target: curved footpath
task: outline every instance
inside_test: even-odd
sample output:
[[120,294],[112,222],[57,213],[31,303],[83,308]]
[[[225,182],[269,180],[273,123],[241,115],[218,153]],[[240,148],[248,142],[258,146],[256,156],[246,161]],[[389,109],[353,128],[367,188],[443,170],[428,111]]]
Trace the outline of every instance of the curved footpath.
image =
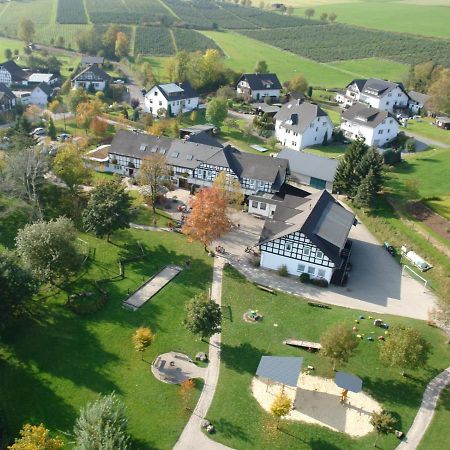
[[[174,447],[174,450],[233,450],[228,447],[223,445],[208,438],[201,430],[201,422],[205,417],[212,402],[219,377],[220,363],[220,356],[221,334],[219,332],[210,338],[209,353],[209,361],[204,386],[198,402],[189,420]],[[214,262],[212,289],[211,297],[217,304],[221,305],[221,298],[223,269],[225,261],[222,257],[215,257]]]
[[433,379],[428,384],[424,393],[421,405],[412,425],[409,430],[404,440],[398,445],[397,450],[415,450],[424,436],[432,420],[435,410],[438,398],[443,389],[450,383],[450,366]]

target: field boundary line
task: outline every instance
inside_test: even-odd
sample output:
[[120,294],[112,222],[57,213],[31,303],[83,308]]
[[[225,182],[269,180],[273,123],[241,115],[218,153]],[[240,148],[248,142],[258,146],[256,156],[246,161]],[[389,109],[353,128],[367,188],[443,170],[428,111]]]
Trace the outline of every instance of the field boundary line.
[[176,18],[180,20],[182,19],[175,13],[171,7],[166,4],[161,0],[156,0],[165,8]]
[[137,25],[132,25],[131,28],[130,47],[130,54],[134,56],[135,56],[135,49],[136,35]]
[[126,2],[126,0],[121,0],[122,4],[124,5],[128,12],[132,12],[130,8]]
[[175,35],[172,29],[170,27],[169,31],[172,41],[175,52],[176,54],[178,51],[178,49],[175,37]]
[[59,0],[55,0],[52,2],[52,6],[49,20],[49,24],[54,25],[58,24],[57,20],[59,3]]
[[6,3],[1,12],[0,13],[0,17],[2,17],[5,12],[9,7],[12,4],[10,3]]
[[88,24],[92,24],[92,22],[87,5],[87,0],[82,0],[83,2],[84,9]]

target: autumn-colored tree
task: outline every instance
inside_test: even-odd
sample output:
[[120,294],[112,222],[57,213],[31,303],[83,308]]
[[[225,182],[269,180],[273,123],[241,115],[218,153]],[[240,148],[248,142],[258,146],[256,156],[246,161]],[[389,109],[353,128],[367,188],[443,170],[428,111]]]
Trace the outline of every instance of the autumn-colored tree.
[[115,45],[115,53],[117,57],[122,58],[127,56],[128,52],[129,44],[127,36],[122,32],[118,32],[117,35]]
[[194,241],[201,242],[204,246],[205,251],[207,251],[207,246],[231,229],[231,223],[226,212],[228,201],[220,189],[213,187],[210,188],[204,188],[199,191],[190,202],[191,211],[182,230],[188,237],[189,241]]
[[189,118],[191,123],[195,124],[198,120],[198,111],[196,110],[194,110],[190,113]]
[[294,76],[288,83],[287,82],[288,88],[291,92],[299,92],[304,93],[307,91],[308,87],[308,83],[306,79],[302,74]]
[[181,383],[179,393],[180,396],[184,407],[184,409],[188,410],[194,393],[195,387],[195,380],[193,379],[187,379]]
[[157,136],[162,136],[169,126],[169,123],[166,121],[157,121],[159,122],[154,122],[149,128],[148,130],[150,134]]
[[51,438],[49,435],[49,430],[45,428],[43,424],[37,425],[25,424],[22,428],[20,432],[21,437],[16,439],[14,444],[8,447],[9,450],[58,450],[63,448],[64,442],[59,438]]
[[93,132],[96,137],[100,138],[104,137],[107,131],[108,127],[108,123],[100,118],[99,117],[95,117],[91,120],[90,127],[91,131]]
[[103,106],[103,103],[97,97],[96,99],[89,101],[81,103],[77,106],[76,111],[76,119],[77,125],[81,128],[85,130],[86,135],[93,119],[100,113]]
[[377,433],[377,437],[373,445],[377,448],[377,441],[381,435],[386,435],[393,432],[396,422],[394,418],[386,411],[382,410],[381,412],[373,412],[370,420],[370,424],[374,427]]
[[154,335],[151,329],[147,327],[139,327],[135,332],[132,338],[134,349],[141,354],[142,361],[144,358],[144,353],[147,348],[151,345],[154,339]]
[[32,104],[27,107],[24,116],[32,123],[36,123],[40,118],[42,114],[42,110],[39,106]]
[[232,177],[225,172],[220,172],[213,182],[213,186],[217,188],[222,191],[223,195],[227,198],[229,204],[239,210],[245,198],[245,194],[241,187],[240,183],[238,179]]
[[307,8],[304,12],[305,16],[309,19],[314,16],[315,12],[316,11],[312,8]]
[[429,101],[427,106],[433,111],[447,114],[450,114],[450,69],[443,69],[440,73],[438,78],[430,86],[428,93],[430,97]]
[[270,410],[271,414],[276,418],[277,422],[277,429],[279,429],[279,425],[280,419],[288,415],[292,408],[292,401],[285,393],[281,392],[275,398],[271,405]]
[[154,215],[156,212],[156,203],[158,195],[162,194],[163,189],[167,184],[170,171],[166,163],[166,158],[162,155],[158,153],[154,153],[143,159],[137,180],[141,188],[141,192],[146,198],[150,198]]

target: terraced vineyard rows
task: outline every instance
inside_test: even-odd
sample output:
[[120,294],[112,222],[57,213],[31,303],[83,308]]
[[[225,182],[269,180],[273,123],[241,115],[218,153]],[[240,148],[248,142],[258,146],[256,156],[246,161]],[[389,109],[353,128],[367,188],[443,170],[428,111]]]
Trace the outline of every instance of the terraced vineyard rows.
[[174,34],[177,47],[178,51],[184,50],[192,52],[200,50],[203,51],[210,48],[219,49],[216,43],[211,39],[197,32],[192,30],[182,29],[174,29]]
[[88,22],[84,6],[83,0],[58,0],[57,18],[57,22],[61,24],[87,24]]
[[135,54],[141,53],[144,54],[150,54],[154,56],[165,56],[175,54],[172,38],[168,29],[164,27],[137,27],[135,45]]

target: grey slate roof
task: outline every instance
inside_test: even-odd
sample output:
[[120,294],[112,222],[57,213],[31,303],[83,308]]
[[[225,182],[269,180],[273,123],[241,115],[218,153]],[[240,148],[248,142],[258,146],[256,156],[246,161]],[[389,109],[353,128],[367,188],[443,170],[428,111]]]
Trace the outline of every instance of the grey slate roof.
[[280,120],[284,128],[292,130],[295,132],[302,133],[308,128],[312,121],[319,117],[328,117],[327,113],[322,108],[316,104],[308,102],[303,102],[300,100],[293,100],[281,106],[283,107],[276,113],[274,117],[276,121]]
[[429,95],[414,91],[410,91],[409,90],[408,95],[411,99],[412,100],[420,104],[421,104],[425,105],[428,100],[430,97]]
[[255,73],[251,74],[247,73],[248,74],[244,74],[239,78],[238,83],[243,80],[247,81],[252,91],[256,90],[277,89],[277,90],[282,88],[280,81],[275,73],[269,73],[265,74],[259,73]]
[[334,180],[335,175],[339,161],[336,159],[324,157],[300,151],[284,148],[278,155],[279,158],[283,158],[288,160],[291,173],[296,173],[331,182]]
[[49,84],[42,82],[37,86],[35,87],[39,88],[48,96],[52,95],[53,91],[53,86],[52,88]]
[[104,57],[96,56],[83,55],[81,59],[81,64],[86,65],[97,64],[102,65],[104,62]]
[[298,199],[297,204],[293,201],[289,204],[278,205],[272,219],[266,219],[260,238],[259,244],[274,240],[298,231],[304,233],[338,268],[342,260],[340,254],[347,240],[351,227],[355,222],[355,215],[339,204],[329,192],[324,190]]
[[382,97],[394,89],[400,87],[405,92],[404,87],[402,83],[391,82],[387,80],[372,78],[367,79],[356,79],[351,82],[347,87],[355,83],[357,87],[360,92],[373,97]]
[[198,93],[193,89],[189,82],[184,82],[180,83],[171,83],[155,85],[155,86],[151,88],[158,87],[160,91],[167,100],[174,101],[182,100],[199,97]]
[[0,64],[0,69],[2,68],[6,70],[11,74],[12,80],[13,82],[18,81],[27,80],[29,75],[19,66],[12,60],[9,60],[5,62]]
[[73,81],[94,81],[90,79],[85,77],[85,74],[91,72],[98,78],[106,82],[110,81],[111,77],[111,76],[98,66],[94,64],[88,66],[79,73],[72,78]]
[[343,372],[337,372],[335,376],[335,382],[338,387],[357,393],[362,391],[362,379],[354,375]]
[[262,356],[256,372],[257,376],[271,380],[288,386],[297,387],[298,380],[300,375],[304,358],[302,357],[267,356]]
[[223,147],[221,143],[215,138],[205,131],[197,131],[185,136],[184,139],[187,141],[221,148]]
[[11,100],[15,99],[16,97],[16,96],[10,88],[3,83],[0,83],[0,93],[2,93],[4,97],[6,97]]
[[349,108],[343,111],[342,118],[371,128],[375,128],[388,118],[392,118],[396,120],[392,114],[385,111],[382,111],[376,108],[370,107],[370,105],[358,102],[353,105]]

